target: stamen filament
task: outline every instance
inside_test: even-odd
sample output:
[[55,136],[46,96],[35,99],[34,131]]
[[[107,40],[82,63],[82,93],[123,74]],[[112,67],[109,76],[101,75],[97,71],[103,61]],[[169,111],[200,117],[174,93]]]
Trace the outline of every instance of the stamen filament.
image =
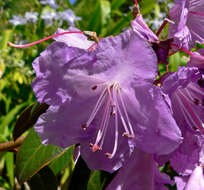
[[125,130],[125,133],[123,134],[128,134],[129,136],[130,133],[127,126],[124,118],[122,113],[117,99],[115,90],[113,90],[113,96],[115,100],[117,106],[121,121],[122,121],[123,126]]
[[95,117],[101,106],[105,98],[105,96],[104,96],[107,89],[105,88],[102,92],[93,110],[90,116],[90,117],[87,122],[87,127],[88,127]]
[[74,34],[78,33],[79,34],[83,34],[83,32],[79,31],[68,31],[70,32],[65,32],[57,34],[55,34],[45,38],[38,41],[33,42],[28,44],[22,45],[12,44],[14,43],[8,42],[8,44],[9,46],[17,48],[24,48],[32,46],[40,43],[53,38],[59,36],[67,34]]
[[[204,134],[204,128],[202,126],[200,121],[199,120],[199,119],[195,114],[193,110],[189,104],[188,103],[188,102],[182,92],[180,90],[178,91],[183,100],[183,101],[186,106],[186,107],[189,111],[192,117],[192,121],[195,125],[196,123],[196,125],[203,134]],[[184,109],[185,111],[187,110],[185,109]],[[185,117],[185,114],[184,115]]]
[[189,11],[189,13],[198,15],[203,16],[204,16],[204,13],[201,13],[193,11]]
[[110,97],[109,95],[106,103],[104,112],[100,125],[99,130],[97,135],[96,140],[94,144],[95,145],[97,145],[101,139],[102,135],[103,134],[105,129],[103,128],[106,126],[107,116],[110,117],[110,113],[109,115],[108,112],[109,109],[108,109],[110,105]]
[[127,111],[126,106],[121,95],[121,93],[119,89],[118,91],[119,97],[122,104],[123,109],[128,123],[129,128],[131,133],[131,137],[134,137],[134,133],[133,128],[128,115]]

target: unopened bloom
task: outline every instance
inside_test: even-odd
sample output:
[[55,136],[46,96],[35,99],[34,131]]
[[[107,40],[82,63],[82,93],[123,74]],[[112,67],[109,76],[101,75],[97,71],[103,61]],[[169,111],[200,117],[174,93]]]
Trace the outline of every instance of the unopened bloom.
[[202,0],[175,0],[175,4],[173,8],[172,7],[169,13],[170,20],[171,19],[176,22],[174,24],[170,23],[169,30],[169,38],[173,38],[175,43],[180,47],[182,47],[186,49],[190,49],[194,47],[195,43],[196,42],[200,43],[204,43],[204,1]]
[[94,50],[88,50],[75,47],[68,47],[66,43],[58,41],[54,43],[46,50],[34,61],[33,65],[36,72],[36,78],[32,85],[39,102],[45,102],[51,105],[46,113],[41,116],[36,124],[35,128],[44,142],[64,147],[74,144],[80,143],[81,147],[81,155],[91,169],[102,169],[112,172],[121,167],[123,162],[128,158],[135,147],[149,153],[166,154],[176,149],[182,140],[180,131],[175,122],[159,87],[153,85],[157,72],[157,58],[150,44],[131,30],[128,30],[123,33],[115,37],[108,37],[99,41]]

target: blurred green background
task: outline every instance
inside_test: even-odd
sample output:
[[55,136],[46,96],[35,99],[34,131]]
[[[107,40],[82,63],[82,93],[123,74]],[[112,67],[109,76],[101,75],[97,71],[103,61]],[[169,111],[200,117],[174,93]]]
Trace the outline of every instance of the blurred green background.
[[[118,34],[125,29],[130,26],[130,22],[132,18],[131,10],[134,4],[133,0],[75,0],[77,1],[62,0],[50,1],[46,0],[42,1],[38,0],[0,0],[0,143],[12,140],[12,134],[15,123],[21,112],[28,106],[36,102],[35,98],[30,85],[35,76],[32,66],[32,61],[54,40],[50,40],[28,48],[22,49],[17,49],[7,46],[8,41],[18,44],[22,44],[32,42],[38,40],[55,33],[58,27],[66,29],[71,25],[83,30],[96,31],[99,37]],[[0,152],[0,187],[4,189],[26,189],[27,183],[24,183],[27,179],[35,174],[44,166],[49,164],[49,168],[45,168],[41,172],[38,177],[42,174],[44,170],[51,170],[53,176],[57,178],[59,187],[66,189],[66,184],[69,179],[70,174],[73,170],[73,161],[70,161],[72,148],[62,154],[61,150],[57,150],[54,155],[52,154],[49,161],[45,160],[40,163],[35,171],[28,171],[23,178],[18,170],[21,166],[21,154],[25,156],[26,144],[24,143],[25,150],[23,149],[17,156],[12,152]],[[162,23],[163,19],[167,16],[169,8],[172,6],[172,1],[168,0],[164,1],[160,0],[143,0],[139,2],[141,10],[145,20],[155,32]],[[109,174],[92,172],[88,182],[88,189],[101,189],[104,177]],[[185,57],[181,59],[179,55],[175,54],[169,62],[179,63],[186,62]],[[41,143],[35,133],[31,131],[27,140],[28,145],[30,139],[34,138],[39,147]],[[62,160],[55,163],[57,154]],[[170,65],[170,69],[175,70],[175,65]],[[17,178],[20,179],[23,185],[18,184]],[[161,65],[160,71],[165,68]],[[30,142],[30,146],[34,145]],[[167,34],[164,32],[164,36]]]

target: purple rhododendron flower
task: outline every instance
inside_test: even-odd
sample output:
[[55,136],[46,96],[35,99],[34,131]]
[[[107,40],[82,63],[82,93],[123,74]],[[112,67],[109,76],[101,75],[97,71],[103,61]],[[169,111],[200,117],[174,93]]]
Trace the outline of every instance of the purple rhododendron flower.
[[119,171],[118,173],[106,189],[107,190],[128,190],[132,189],[137,190],[168,190],[168,189],[165,185],[165,184],[169,184],[173,185],[173,181],[170,180],[169,176],[163,173],[160,173],[153,158],[153,155],[145,153],[141,151],[137,150],[135,150],[133,154],[132,154],[130,158]]
[[186,49],[190,49],[194,47],[195,43],[196,42],[200,43],[204,43],[204,1],[202,0],[176,0],[175,3],[174,7],[170,9],[169,15],[170,19],[174,20],[175,24],[170,23],[169,30],[169,38],[174,38],[174,42],[180,47],[182,47]]
[[163,96],[160,88],[153,85],[157,72],[157,58],[151,46],[147,41],[131,30],[128,30],[118,36],[101,39],[94,50],[73,47],[69,47],[66,43],[59,41],[53,43],[32,63],[36,73],[36,78],[32,85],[39,102],[45,102],[51,105],[46,113],[40,117],[35,127],[43,142],[65,147],[75,144],[80,143],[81,155],[91,169],[103,169],[112,172],[121,167],[123,162],[128,159],[134,147],[150,153],[163,154],[167,154],[173,151],[178,147],[182,140],[180,131],[175,122],[172,116],[168,105]]
[[197,84],[197,81],[201,78],[201,74],[198,69],[199,68],[193,67],[180,67],[178,71],[172,74],[163,81],[163,88],[164,92],[170,95],[170,98],[172,103],[172,107],[174,114],[174,116],[179,126],[185,128],[196,131],[199,130],[203,135],[204,133],[204,129],[203,125],[204,121],[204,109],[203,102],[204,92],[202,88]]

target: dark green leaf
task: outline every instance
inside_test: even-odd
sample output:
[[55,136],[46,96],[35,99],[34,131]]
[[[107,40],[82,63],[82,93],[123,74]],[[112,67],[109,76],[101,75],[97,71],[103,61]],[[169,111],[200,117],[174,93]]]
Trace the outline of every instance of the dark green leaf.
[[72,175],[68,190],[85,190],[87,189],[87,185],[89,180],[90,173],[91,173],[90,169],[89,169],[84,161],[81,157],[81,155],[78,160],[74,169],[73,175]]
[[20,136],[27,130],[33,126],[36,122],[39,116],[47,110],[49,106],[45,103],[39,104],[40,103],[36,103],[28,107],[22,112],[20,116],[16,122],[13,132],[13,137],[15,141],[19,136]]
[[47,166],[43,168],[29,180],[29,183],[31,190],[57,190],[58,185],[58,181],[57,181],[56,177],[52,171],[48,166]]

